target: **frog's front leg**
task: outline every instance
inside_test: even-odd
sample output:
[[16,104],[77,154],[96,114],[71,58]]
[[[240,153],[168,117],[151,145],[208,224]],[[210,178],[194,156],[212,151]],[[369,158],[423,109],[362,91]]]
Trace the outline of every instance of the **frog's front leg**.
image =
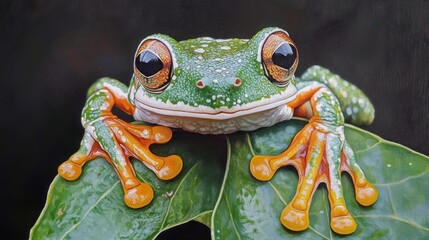
[[312,197],[319,183],[325,182],[328,188],[331,211],[331,227],[334,232],[341,234],[350,234],[356,230],[356,224],[346,207],[341,184],[341,171],[348,171],[352,177],[355,186],[356,200],[361,204],[367,206],[373,204],[378,196],[377,190],[367,181],[364,174],[356,162],[354,154],[344,137],[344,121],[339,102],[329,89],[318,83],[311,83],[299,91],[295,100],[287,105],[294,110],[296,116],[311,118],[309,122],[294,138],[289,148],[278,156],[256,156],[251,160],[250,169],[253,176],[259,180],[269,181],[280,166],[293,165],[298,169],[299,181],[296,194],[290,203],[286,206],[281,215],[280,219],[283,225],[289,229],[296,231],[301,231],[309,228],[309,210]]
[[140,125],[131,124],[118,119],[111,111],[112,107],[116,106],[128,114],[133,114],[135,109],[133,105],[128,102],[126,91],[126,87],[121,83],[115,80],[107,78],[102,78],[90,88],[90,95],[82,112],[82,121],[85,131],[79,150],[58,168],[59,175],[66,179],[71,181],[77,179],[81,174],[83,165],[87,162],[97,157],[103,157],[113,166],[118,175],[123,187],[125,203],[132,208],[140,208],[150,203],[154,194],[151,186],[137,179],[133,168],[128,158],[132,156],[140,160],[158,176],[158,178],[165,180],[171,179],[177,175],[182,169],[182,161],[180,157],[175,155],[166,157],[160,157],[155,155],[150,152],[149,147],[152,143],[165,143],[171,140],[172,132],[168,127],[157,126],[153,127]]

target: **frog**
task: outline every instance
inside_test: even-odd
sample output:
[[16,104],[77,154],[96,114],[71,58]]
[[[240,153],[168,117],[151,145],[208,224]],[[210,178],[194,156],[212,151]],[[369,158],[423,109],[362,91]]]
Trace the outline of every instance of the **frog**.
[[[296,134],[289,146],[277,156],[259,155],[253,156],[247,166],[252,177],[262,182],[270,180],[279,168],[290,165],[297,169],[299,180],[295,195],[280,214],[280,221],[285,228],[294,231],[303,231],[310,227],[309,211],[313,194],[320,183],[326,183],[330,205],[330,227],[336,233],[346,235],[355,232],[357,225],[345,203],[341,180],[341,171],[349,172],[354,185],[356,201],[365,207],[376,203],[378,192],[365,176],[350,145],[345,138],[344,127],[346,122],[358,125],[368,125],[374,120],[374,107],[366,95],[357,87],[322,66],[312,66],[299,77],[295,76],[299,60],[298,48],[287,31],[277,27],[269,27],[261,30],[249,39],[215,39],[207,37],[178,41],[164,34],[153,34],[143,39],[137,47],[133,61],[133,73],[129,87],[117,80],[106,77],[99,79],[89,88],[86,101],[80,118],[85,130],[79,149],[57,168],[61,177],[70,181],[78,179],[86,162],[101,157],[113,166],[122,185],[125,203],[128,207],[138,209],[148,205],[153,200],[155,193],[150,184],[139,180],[130,161],[131,156],[141,162],[161,180],[173,180],[182,170],[184,160],[178,155],[158,156],[150,151],[150,145],[168,143],[173,136],[173,128],[200,134],[213,135],[255,130],[297,117],[308,119],[308,123]],[[139,121],[151,123],[142,125],[122,120],[111,112],[114,106]]]

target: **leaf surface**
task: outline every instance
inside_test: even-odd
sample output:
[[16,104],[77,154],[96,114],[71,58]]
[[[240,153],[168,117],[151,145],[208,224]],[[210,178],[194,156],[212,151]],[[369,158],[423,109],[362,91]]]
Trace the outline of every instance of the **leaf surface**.
[[293,232],[284,228],[279,221],[280,214],[285,206],[294,196],[298,180],[296,172],[292,167],[281,168],[270,182],[261,182],[254,179],[249,173],[249,161],[255,154],[276,155],[285,150],[296,133],[305,125],[306,121],[292,120],[252,132],[240,132],[228,136],[226,147],[222,136],[202,135],[176,132],[171,142],[165,145],[153,146],[154,153],[163,156],[178,154],[184,159],[184,168],[178,178],[171,181],[159,181],[154,174],[138,161],[134,160],[133,164],[140,180],[151,183],[155,192],[155,198],[149,206],[136,210],[128,208],[123,201],[123,190],[112,167],[102,159],[96,159],[87,164],[80,179],[71,183],[56,176],[49,190],[46,206],[31,232],[31,239],[132,239],[153,239],[164,230],[194,219],[210,227],[213,239],[287,239],[291,237],[309,239],[333,239],[337,238],[366,239],[421,239],[429,237],[429,191],[427,187],[429,180],[429,158],[400,145],[386,141],[370,133],[350,125],[346,126],[346,137],[356,154],[357,160],[370,182],[374,184],[379,191],[379,200],[372,207],[362,207],[355,201],[352,180],[347,174],[343,174],[342,182],[347,206],[357,222],[358,228],[354,235],[340,236],[331,231],[329,225],[329,206],[326,187],[322,184],[314,195],[310,210],[310,229],[302,232]]
[[331,231],[329,224],[330,210],[326,186],[321,185],[314,195],[310,211],[310,227],[307,231],[299,232],[289,231],[282,226],[279,220],[282,210],[295,194],[298,181],[296,172],[293,167],[288,167],[278,170],[273,179],[267,182],[259,182],[251,176],[248,167],[249,161],[255,154],[272,155],[277,155],[285,150],[296,133],[305,125],[305,121],[293,120],[248,133],[242,132],[230,135],[228,142],[228,164],[221,194],[212,216],[211,232],[214,239],[288,239],[294,237],[305,239],[332,239],[336,238],[367,239],[407,239],[411,237],[415,239],[427,238],[429,234],[429,193],[427,185],[429,181],[429,158],[397,144],[386,141],[368,132],[349,125],[346,128],[346,138],[356,153],[358,162],[365,173],[369,181],[373,183],[379,191],[379,198],[375,205],[368,207],[362,207],[354,200],[354,191],[351,178],[344,172],[342,180],[347,206],[357,222],[358,228],[354,234],[346,236],[340,236]]
[[176,133],[173,141],[165,145],[158,145],[153,147],[154,152],[161,156],[176,154],[180,155],[185,160],[183,169],[179,176],[170,181],[161,181],[147,168],[141,162],[134,160],[133,165],[139,179],[152,185],[155,193],[155,197],[151,204],[141,209],[132,209],[126,206],[123,199],[123,189],[113,168],[103,159],[96,159],[86,164],[79,180],[69,182],[57,176],[52,183],[48,194],[46,206],[31,232],[30,238],[36,239],[153,239],[164,230],[191,220],[208,211],[212,210],[218,196],[224,170],[225,160],[225,152],[218,149],[224,149],[224,142],[212,137],[186,133]]

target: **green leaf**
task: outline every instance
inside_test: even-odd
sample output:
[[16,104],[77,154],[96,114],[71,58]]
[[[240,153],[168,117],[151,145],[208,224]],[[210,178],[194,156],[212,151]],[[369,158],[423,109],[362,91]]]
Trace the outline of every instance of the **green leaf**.
[[[222,136],[199,135],[180,132],[175,133],[171,143],[153,147],[154,152],[162,156],[178,154],[184,159],[184,168],[179,177],[171,181],[161,181],[139,161],[132,161],[140,179],[149,183],[154,187],[155,197],[151,205],[138,210],[130,209],[124,204],[122,187],[112,167],[102,159],[97,159],[87,164],[80,179],[71,183],[56,176],[49,191],[46,206],[31,232],[30,239],[109,239],[113,238],[134,239],[153,239],[164,230],[191,220],[195,220],[211,227],[212,239],[286,239],[290,238],[319,239],[347,238],[358,239],[390,239],[427,238],[429,234],[429,191],[426,185],[429,180],[429,158],[397,144],[386,141],[368,132],[349,125],[346,128],[346,138],[358,157],[358,162],[364,171],[369,181],[373,183],[379,191],[379,200],[372,207],[362,207],[355,201],[353,186],[349,176],[344,173],[342,181],[347,205],[358,224],[358,229],[354,234],[347,236],[340,236],[332,232],[329,225],[329,206],[326,187],[322,185],[315,193],[310,210],[310,229],[303,232],[293,232],[284,228],[279,221],[280,213],[295,194],[298,178],[295,170],[291,167],[281,168],[270,182],[261,182],[254,179],[249,173],[249,162],[254,154],[276,155],[285,150],[294,136],[307,122],[300,120],[292,120],[252,132],[240,132],[228,136],[226,149]],[[227,159],[226,169],[223,168]],[[228,154],[224,154],[227,147]]]
[[294,120],[248,133],[242,132],[230,135],[228,142],[228,162],[221,194],[212,215],[212,221],[211,230],[213,239],[287,239],[293,237],[305,239],[322,239],[345,238],[370,239],[408,239],[411,235],[415,240],[429,237],[429,201],[427,183],[429,179],[429,158],[397,144],[386,141],[370,133],[349,125],[346,128],[346,138],[358,157],[358,162],[366,174],[369,181],[373,183],[379,191],[379,200],[371,207],[362,207],[355,201],[353,187],[350,177],[345,174],[342,180],[347,206],[357,222],[358,228],[354,234],[344,237],[331,232],[329,225],[329,206],[326,187],[322,185],[315,193],[310,210],[310,228],[303,232],[294,232],[287,230],[280,224],[279,217],[284,207],[294,196],[298,180],[295,170],[291,167],[280,169],[270,182],[260,182],[254,179],[250,174],[248,165],[250,160],[255,154],[276,155],[285,150],[296,133],[305,125],[306,121]]
[[185,160],[182,172],[178,177],[171,181],[161,181],[139,161],[134,160],[133,164],[139,179],[152,185],[155,192],[155,197],[151,204],[141,209],[135,210],[126,206],[123,200],[123,190],[116,174],[112,167],[103,159],[96,159],[86,164],[79,180],[68,182],[57,176],[51,185],[44,210],[30,233],[30,239],[153,239],[161,232],[176,225],[184,223],[212,210],[218,196],[225,165],[224,142],[223,137],[217,137],[183,133],[175,133],[174,138],[171,143],[153,147],[154,152],[162,156],[178,154]]

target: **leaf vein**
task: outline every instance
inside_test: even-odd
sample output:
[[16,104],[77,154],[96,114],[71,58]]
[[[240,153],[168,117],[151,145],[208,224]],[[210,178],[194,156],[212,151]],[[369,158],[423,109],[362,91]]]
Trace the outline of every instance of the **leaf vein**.
[[112,192],[114,188],[118,185],[120,181],[119,180],[116,182],[102,195],[100,197],[86,212],[80,221],[70,227],[70,229],[66,231],[62,237],[59,239],[64,239],[69,233],[78,227],[92,210],[108,195]]
[[279,198],[284,204],[285,205],[287,205],[287,203],[281,196],[278,190],[271,182],[271,181],[268,182],[269,184],[273,189],[276,193]]
[[397,216],[391,215],[384,216],[380,215],[358,215],[353,217],[358,218],[387,218],[402,222],[414,227],[420,229],[424,231],[429,232],[429,228],[427,228],[419,224],[412,222],[408,221],[405,219],[401,218]]
[[387,186],[388,196],[390,200],[391,201],[389,201],[394,215],[396,216],[397,215],[397,211],[395,206],[394,205],[392,196],[390,186]]
[[[324,200],[324,204],[326,215],[327,222],[329,223],[330,221],[328,213],[328,208],[327,204],[326,195],[328,194],[325,190],[325,189],[323,190],[324,194],[322,195]],[[330,238],[328,238],[332,240],[333,239],[332,234],[332,233],[329,229]]]
[[419,174],[414,176],[410,176],[398,181],[388,183],[384,183],[372,184],[375,186],[390,186],[400,184],[416,178],[419,178],[427,174],[428,172],[429,174],[429,169]]
[[167,210],[159,231],[163,231],[161,230],[165,227],[165,223],[167,219],[168,215],[170,211],[171,205],[176,196],[178,192],[178,191],[186,178],[188,177],[193,170],[198,165],[198,161],[196,164],[194,164],[182,179],[179,183],[177,187],[175,192],[171,198],[169,204],[167,208]]
[[372,149],[381,143],[383,143],[379,140],[377,140],[379,141],[374,144],[370,146],[363,149],[362,149],[355,151],[355,154],[359,154],[370,150]]
[[225,171],[224,176],[219,194],[219,196],[214,207],[211,219],[211,235],[212,239],[215,239],[215,219],[218,207],[224,194],[224,190],[225,186],[229,173],[230,164],[231,158],[231,145],[230,140],[228,136],[225,136],[226,140],[227,150],[227,158],[226,167]]
[[231,212],[231,209],[228,198],[226,195],[224,195],[225,199],[228,209],[229,215],[231,219],[234,230],[239,240],[240,238],[241,240],[241,236],[240,236],[236,227],[236,225],[234,221],[234,219]]
[[250,139],[250,135],[247,133],[246,132],[246,137],[248,145],[249,145],[251,154],[254,156],[256,156],[255,152],[253,148],[253,146]]

